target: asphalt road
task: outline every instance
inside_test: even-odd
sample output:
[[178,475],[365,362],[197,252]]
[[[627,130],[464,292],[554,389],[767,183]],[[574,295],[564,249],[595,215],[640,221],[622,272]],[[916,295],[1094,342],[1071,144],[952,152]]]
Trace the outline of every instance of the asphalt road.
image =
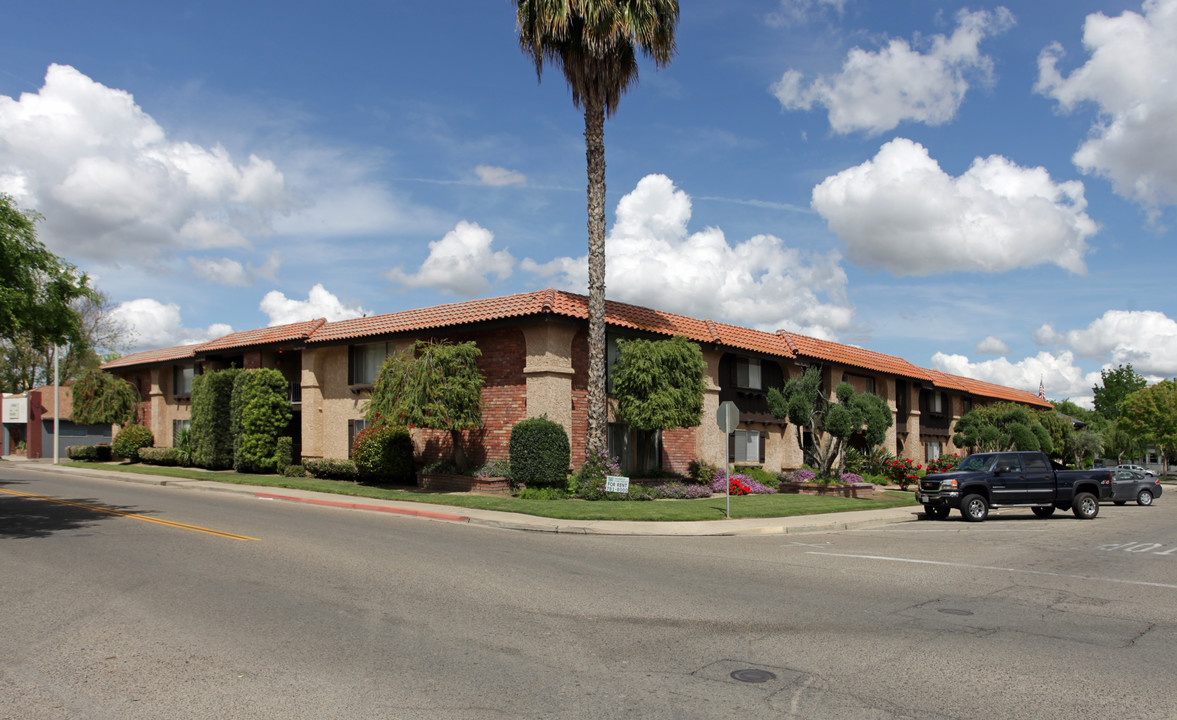
[[908,522],[835,533],[788,536],[692,538],[582,536],[524,532],[27,471],[0,463],[0,719],[117,718],[1168,718],[1177,715],[1172,669],[1177,663],[1177,507],[1166,494],[1151,508],[1105,506],[1093,522],[1066,515],[1039,521],[1027,511],[996,511],[986,523]]

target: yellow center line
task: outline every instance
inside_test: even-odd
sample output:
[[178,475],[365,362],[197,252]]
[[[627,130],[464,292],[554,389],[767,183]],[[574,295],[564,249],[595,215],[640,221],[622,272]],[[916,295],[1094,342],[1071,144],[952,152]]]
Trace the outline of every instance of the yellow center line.
[[49,497],[0,488],[0,493],[4,493],[100,512],[118,516],[140,520],[166,526],[184,529],[225,538],[245,541],[249,540],[258,541],[258,538],[235,534],[198,526],[150,517],[138,514],[128,513],[108,508]]

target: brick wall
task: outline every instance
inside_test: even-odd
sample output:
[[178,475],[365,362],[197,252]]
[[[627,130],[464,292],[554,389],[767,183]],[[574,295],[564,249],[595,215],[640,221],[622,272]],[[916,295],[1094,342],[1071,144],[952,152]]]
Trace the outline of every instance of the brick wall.
[[662,431],[662,461],[664,470],[687,474],[691,461],[696,460],[696,428],[683,428]]
[[[485,379],[482,394],[482,429],[462,432],[463,444],[469,465],[476,468],[488,461],[507,457],[511,427],[526,417],[526,383],[523,371],[526,363],[526,344],[522,332],[514,327],[499,330],[448,336],[446,340],[456,343],[474,341],[482,353],[477,364]],[[421,451],[421,460],[426,464],[452,457],[452,439],[449,431],[417,430],[417,437]]]
[[588,328],[577,331],[571,346],[573,374],[571,383],[573,411],[572,416],[572,428],[570,442],[572,467],[577,468],[584,463],[587,444],[587,429],[588,397],[587,388],[589,355]]

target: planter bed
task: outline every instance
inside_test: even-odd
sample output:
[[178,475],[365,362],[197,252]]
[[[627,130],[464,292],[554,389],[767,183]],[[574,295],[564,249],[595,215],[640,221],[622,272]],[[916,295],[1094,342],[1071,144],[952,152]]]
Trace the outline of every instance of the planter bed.
[[510,495],[511,491],[509,479],[500,477],[494,477],[482,478],[465,475],[434,473],[420,473],[417,479],[417,486],[421,489],[444,492],[467,492],[494,495]]
[[831,485],[812,483],[803,483],[781,482],[779,486],[778,492],[784,494],[798,494],[835,496],[859,498],[874,498],[883,496],[876,490],[876,486],[868,483],[860,483],[840,485]]

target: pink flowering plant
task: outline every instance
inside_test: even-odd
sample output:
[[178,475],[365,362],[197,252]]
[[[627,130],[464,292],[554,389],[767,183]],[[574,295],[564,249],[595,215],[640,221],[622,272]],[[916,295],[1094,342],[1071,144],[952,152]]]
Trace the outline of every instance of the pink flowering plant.
[[713,494],[723,494],[728,490],[731,495],[768,494],[777,492],[776,488],[771,488],[743,474],[736,474],[729,477],[718,477],[712,481],[710,489]]

